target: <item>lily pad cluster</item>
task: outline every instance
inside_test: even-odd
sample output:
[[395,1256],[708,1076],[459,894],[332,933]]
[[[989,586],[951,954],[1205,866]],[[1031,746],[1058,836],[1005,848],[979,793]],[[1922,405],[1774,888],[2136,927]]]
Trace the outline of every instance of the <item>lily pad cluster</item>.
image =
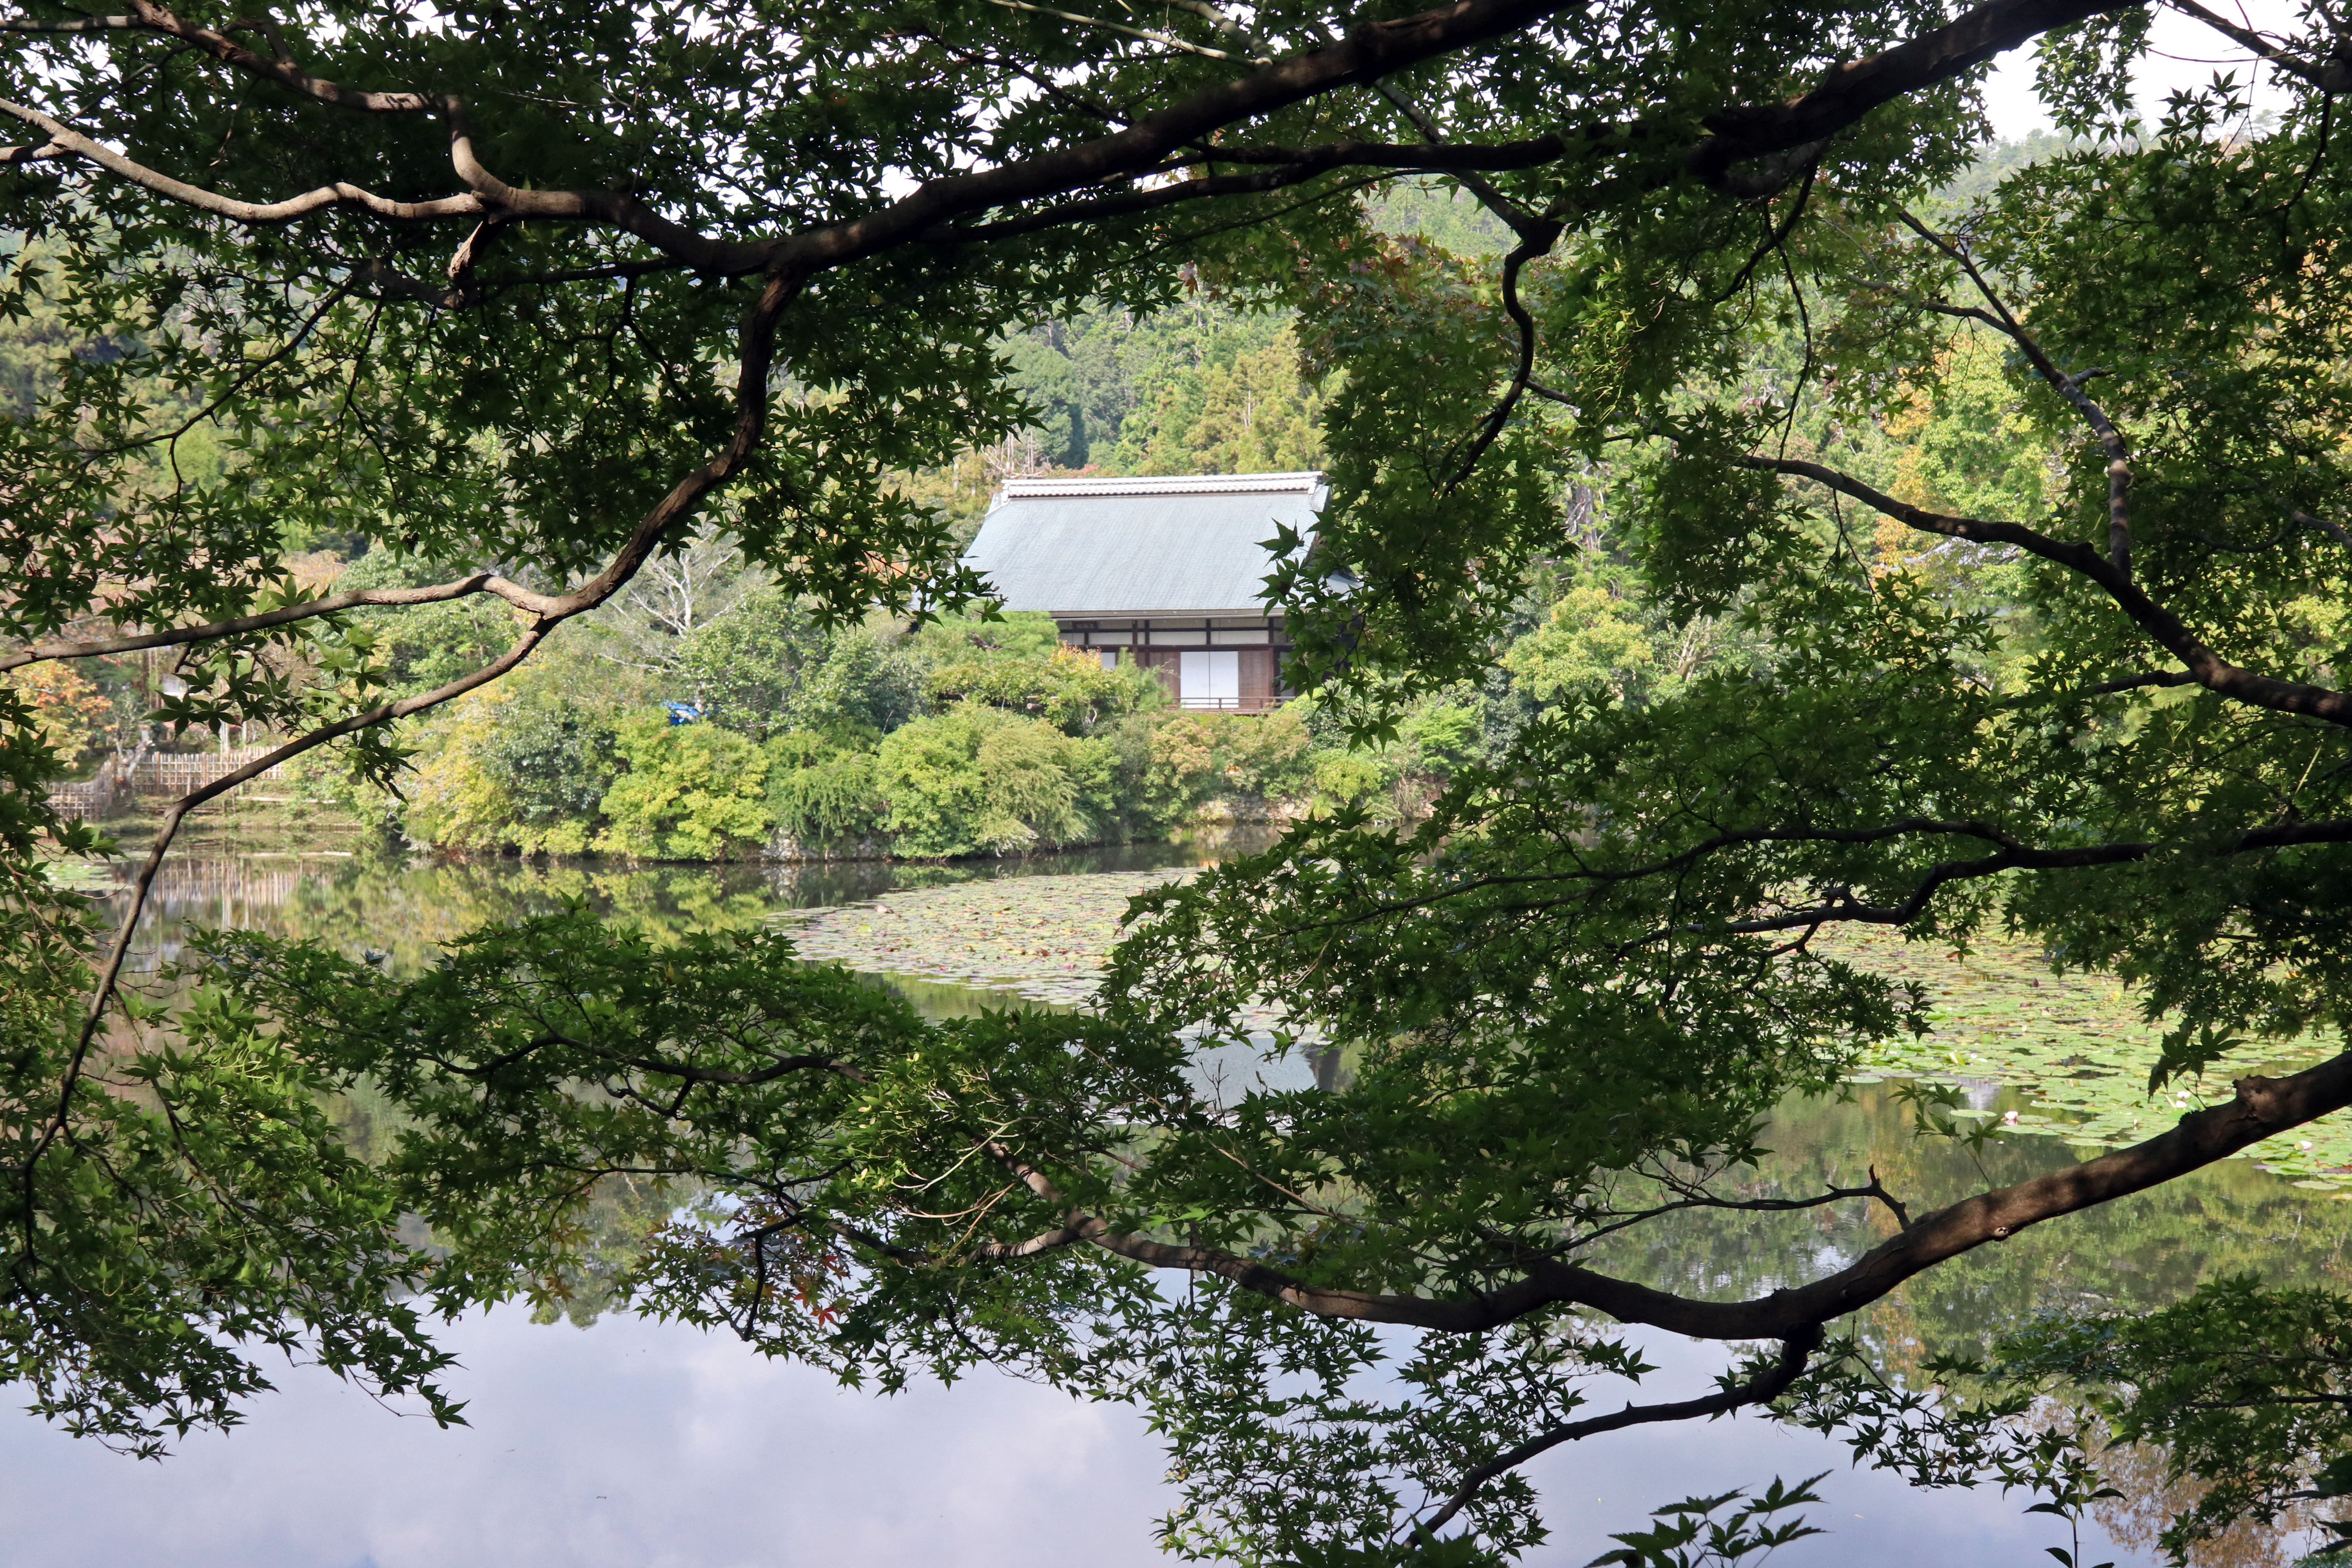
[[[2001,1090],[2013,1108],[1958,1106],[1947,1113],[1962,1120],[1990,1120],[2000,1134],[2056,1136],[2081,1147],[2121,1146],[2157,1134],[2181,1114],[2228,1098],[2237,1076],[2292,1069],[2334,1048],[2328,1041],[2257,1042],[2226,1055],[2198,1079],[2178,1080],[2153,1096],[2145,1088],[2163,1029],[2144,1017],[2135,999],[2107,977],[2055,973],[2031,942],[1982,940],[1964,952],[1906,941],[1892,932],[1847,930],[1817,938],[1818,949],[1893,978],[1923,984],[1932,1002],[1929,1034],[1882,1042],[1861,1063],[1853,1082],[1907,1079]],[[801,954],[866,973],[992,993],[1058,1009],[1088,1007],[1096,999],[1108,949],[1122,936],[1129,900],[1146,890],[1194,874],[1181,868],[994,879],[900,892],[847,906],[785,911],[770,918],[792,929]],[[2352,1123],[2330,1119],[2254,1146],[2247,1156],[2302,1188],[2352,1194]]]
[[1108,951],[1118,940],[1130,900],[1144,891],[1194,874],[1182,868],[1000,879],[894,893],[864,903],[780,912],[772,921],[791,930],[802,957],[838,962],[856,971],[999,992],[1056,1008],[1084,1007],[1095,1000]]
[[[2230,1098],[2238,1077],[2294,1070],[2338,1048],[2332,1039],[2252,1042],[2223,1056],[2198,1078],[2177,1079],[2155,1095],[2147,1091],[2149,1068],[2158,1057],[2163,1026],[2146,1018],[2135,998],[2106,976],[2055,973],[2032,942],[1980,940],[1966,952],[1906,942],[1890,931],[1844,931],[1817,940],[1817,949],[1896,979],[1921,983],[1931,1000],[1931,1030],[1922,1037],[1884,1040],[1865,1058],[1854,1082],[1899,1078],[2014,1089],[2018,1109],[1957,1108],[1951,1116],[1993,1119],[2000,1132],[2060,1136],[2079,1146],[2118,1146],[2157,1135],[2181,1115]],[[2352,1122],[2333,1117],[2255,1145],[2245,1156],[2306,1189],[2352,1193]]]

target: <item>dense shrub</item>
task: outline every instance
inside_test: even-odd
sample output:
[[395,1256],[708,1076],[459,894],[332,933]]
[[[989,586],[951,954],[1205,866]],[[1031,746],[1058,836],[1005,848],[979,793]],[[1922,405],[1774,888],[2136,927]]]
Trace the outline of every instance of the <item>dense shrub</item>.
[[1307,704],[1293,703],[1262,715],[1190,711],[1172,713],[1153,729],[1143,794],[1157,814],[1172,822],[1215,797],[1234,797],[1255,804],[1305,795],[1313,784],[1315,741],[1307,724]]
[[568,697],[524,693],[503,709],[499,724],[479,748],[482,763],[503,782],[519,823],[543,830],[563,822],[593,820],[619,769],[616,738],[605,719]]
[[807,609],[771,587],[750,591],[725,614],[686,637],[667,679],[680,697],[698,701],[714,720],[759,742],[787,731],[886,733],[915,716],[924,705],[922,661],[864,627],[820,628]]
[[593,842],[600,851],[653,859],[725,859],[755,853],[767,837],[771,820],[765,795],[772,758],[749,739],[713,723],[672,724],[658,711],[632,717],[620,725],[615,744],[625,768],[603,797],[602,808],[608,824]]
[[1479,711],[1465,705],[1440,701],[1428,704],[1411,713],[1399,727],[1399,739],[1406,752],[1400,764],[1405,772],[1443,779],[1477,761],[1484,750],[1483,729]]
[[1011,852],[1089,841],[1117,813],[1116,752],[1106,742],[1069,737],[1050,723],[968,701],[952,710],[915,721],[885,738],[877,753],[877,786],[889,806],[884,822],[898,852],[913,858]]
[[1392,795],[1402,775],[1395,749],[1377,751],[1326,752],[1318,756],[1313,773],[1315,803],[1318,808],[1362,808],[1377,818],[1387,819],[1397,815]]
[[867,629],[854,628],[831,635],[823,658],[804,670],[803,681],[783,710],[784,726],[831,735],[872,738],[894,731],[923,711],[925,704],[923,666],[908,649],[888,643]]
[[[597,750],[594,741],[583,739],[581,719],[561,703],[537,700],[528,692],[494,688],[462,698],[421,733],[414,774],[405,790],[404,828],[411,837],[450,850],[517,848],[526,853],[578,854],[588,847],[603,791],[603,780],[585,769]],[[540,740],[517,742],[507,737],[509,724],[519,725]],[[613,767],[607,749],[601,769],[607,779]],[[573,742],[568,748],[561,739],[569,729]]]
[[771,742],[767,802],[772,824],[803,845],[864,837],[880,830],[887,807],[877,788],[877,758],[873,749],[845,748],[809,731],[792,731]]
[[[1345,761],[1318,739],[1309,703],[1255,715],[1172,710],[1158,680],[1139,668],[1112,668],[1061,647],[1053,621],[1040,616],[953,619],[898,637],[862,628],[821,630],[801,608],[754,591],[683,639],[672,661],[651,674],[616,658],[611,642],[559,649],[540,673],[459,701],[415,731],[418,770],[401,814],[410,837],[445,848],[608,853],[643,859],[722,859],[761,853],[780,834],[803,847],[878,837],[897,855],[923,858],[1013,852],[1162,835],[1222,798],[1248,816],[1267,804],[1318,797],[1326,807],[1370,802],[1384,815],[1409,815],[1415,795],[1399,779],[1446,773],[1476,746],[1479,716],[1467,707],[1428,707],[1407,721],[1398,742],[1376,757]],[[702,699],[704,717],[682,725],[644,704],[667,695]]]
[[929,623],[912,633],[907,645],[928,666],[934,667],[984,654],[1043,660],[1061,647],[1057,625],[1050,616],[1031,612],[1015,612],[991,618],[980,616],[949,616]]
[[1070,734],[1089,734],[1109,721],[1166,703],[1164,689],[1150,671],[1131,666],[1105,670],[1097,658],[1057,645],[1044,656],[974,650],[931,671],[927,686],[934,702],[944,708],[966,700],[1042,719]]

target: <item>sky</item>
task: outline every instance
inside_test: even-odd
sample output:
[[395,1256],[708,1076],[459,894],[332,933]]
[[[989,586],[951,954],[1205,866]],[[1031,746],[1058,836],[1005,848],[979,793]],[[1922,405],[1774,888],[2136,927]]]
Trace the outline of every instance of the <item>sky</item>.
[[[2151,29],[2149,52],[2136,73],[2136,96],[2143,117],[2153,121],[2168,92],[2206,85],[2217,71],[2234,70],[2242,83],[2252,77],[2258,84],[2253,102],[2255,111],[2280,104],[2280,94],[2266,84],[2267,69],[2252,66],[2248,53],[2201,22],[2168,8],[2158,9]],[[2018,140],[2033,131],[2052,128],[2033,92],[2033,49],[2031,45],[2011,51],[1999,61],[1986,92],[1988,110],[2000,140]],[[2296,7],[2286,0],[2208,0],[2211,10],[2261,31],[2295,31]]]

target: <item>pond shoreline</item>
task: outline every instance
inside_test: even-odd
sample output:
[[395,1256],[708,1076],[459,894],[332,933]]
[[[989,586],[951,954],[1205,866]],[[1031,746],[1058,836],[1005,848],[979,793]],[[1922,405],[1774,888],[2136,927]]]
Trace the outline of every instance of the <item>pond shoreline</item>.
[[[1279,814],[1207,817],[1160,837],[1106,838],[1033,848],[953,856],[896,855],[880,837],[803,845],[781,834],[757,853],[719,858],[663,858],[598,853],[562,854],[444,847],[408,839],[391,826],[300,813],[230,809],[189,815],[173,841],[173,855],[193,852],[271,853],[287,841],[331,840],[351,854],[350,841],[363,840],[385,853],[452,864],[607,867],[779,867],[842,865],[952,866],[1014,862],[1158,847],[1252,852],[1274,841],[1294,818]],[[161,811],[120,809],[93,824],[113,842],[119,853],[107,863],[127,863],[150,850],[165,817]],[[270,852],[247,847],[258,842],[274,846]]]

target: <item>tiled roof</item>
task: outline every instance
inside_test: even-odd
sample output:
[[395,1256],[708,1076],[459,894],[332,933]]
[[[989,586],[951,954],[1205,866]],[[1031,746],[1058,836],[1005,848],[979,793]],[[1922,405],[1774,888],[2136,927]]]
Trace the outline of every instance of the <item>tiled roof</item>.
[[1276,564],[1265,544],[1285,523],[1309,540],[1327,493],[1319,472],[1129,479],[1013,479],[1001,491],[963,561],[988,577],[1008,610],[1049,612],[1065,617],[1262,614],[1264,582]]

